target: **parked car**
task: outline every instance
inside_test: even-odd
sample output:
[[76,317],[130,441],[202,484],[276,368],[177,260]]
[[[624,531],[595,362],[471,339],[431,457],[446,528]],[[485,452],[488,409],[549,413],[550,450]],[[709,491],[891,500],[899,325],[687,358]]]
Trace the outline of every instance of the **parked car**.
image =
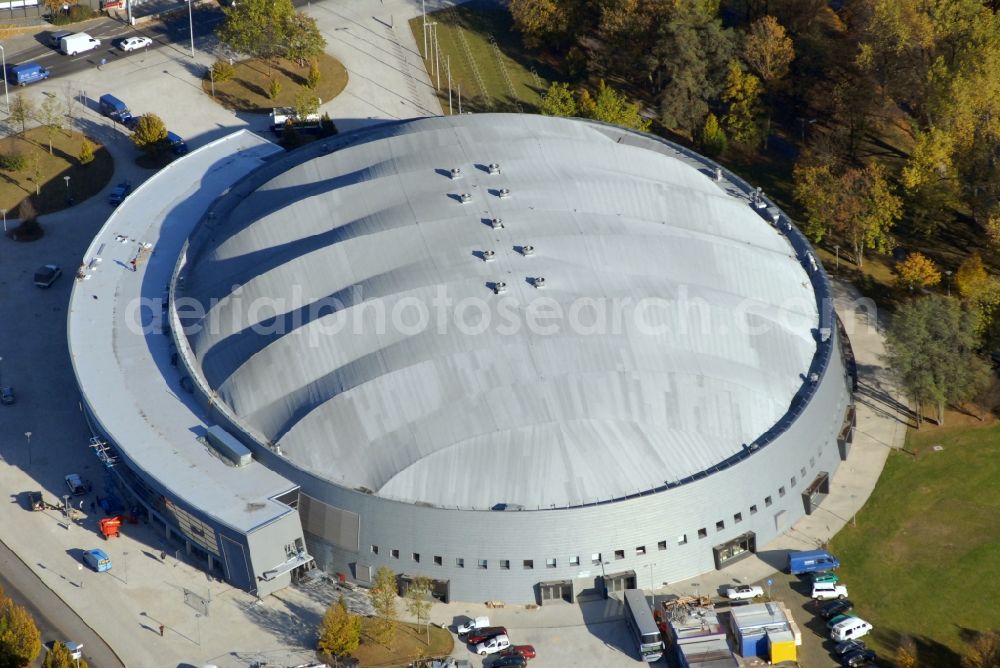
[[60,267],[56,265],[50,264],[41,267],[34,273],[34,284],[41,288],[48,288],[62,275],[62,271]]
[[833,572],[816,572],[811,575],[813,583],[835,583],[839,582],[839,576]]
[[134,118],[126,103],[118,98],[111,94],[103,94],[99,99],[99,110],[101,114],[130,128],[134,126]]
[[831,629],[841,622],[851,618],[855,615],[845,614],[839,614],[830,619],[826,624],[827,629]]
[[475,650],[477,654],[484,656],[488,654],[493,654],[510,647],[510,642],[509,637],[505,634],[499,634],[476,644]]
[[528,659],[522,655],[518,654],[509,654],[507,655],[503,655],[491,664],[490,668],[522,668],[528,665]]
[[60,41],[60,50],[63,54],[72,56],[95,49],[101,46],[101,40],[93,37],[87,33],[83,32],[79,32],[64,36]]
[[463,624],[457,626],[457,632],[460,636],[465,635],[475,630],[487,627],[490,625],[489,617],[485,616],[480,616],[466,622]]
[[732,600],[749,600],[763,595],[763,590],[761,586],[740,585],[739,586],[727,588],[725,591],[726,598]]
[[870,663],[875,661],[877,657],[876,652],[870,649],[864,649],[862,650],[856,650],[841,656],[840,661],[842,666],[849,668],[857,668],[862,665]]
[[113,188],[109,195],[109,204],[116,207],[123,202],[125,198],[129,195],[132,189],[131,183],[128,181],[123,181]]
[[507,656],[516,654],[522,656],[527,659],[532,659],[536,657],[536,649],[531,645],[514,645],[504,650],[499,653],[500,656]]
[[862,650],[866,649],[866,645],[864,641],[858,640],[847,640],[836,644],[834,648],[833,653],[838,656],[840,656],[856,650]]
[[474,646],[498,635],[506,635],[507,632],[505,627],[485,627],[471,632],[465,639],[467,643]]
[[846,585],[823,583],[813,585],[811,597],[814,600],[820,600],[843,599],[848,596],[848,591]]
[[129,52],[149,47],[154,42],[151,38],[144,36],[132,36],[122,39],[119,43],[118,48],[125,52]]
[[819,614],[822,618],[827,619],[843,614],[853,609],[853,603],[847,599],[840,599],[838,600],[830,601],[822,605],[819,610]]
[[167,143],[173,153],[179,156],[188,153],[188,147],[184,139],[172,131],[167,131]]
[[65,476],[65,483],[70,493],[75,496],[81,496],[86,494],[88,490],[88,486],[78,474],[72,473]]
[[4,405],[10,405],[15,403],[15,395],[12,386],[4,386],[0,388],[0,402]]
[[62,39],[73,34],[73,31],[62,30],[49,33],[47,40],[50,47],[58,49],[60,48]]
[[50,76],[50,70],[37,63],[26,63],[15,65],[7,65],[5,72],[5,77],[8,82],[16,85],[23,86],[40,81],[47,80]]
[[83,552],[83,562],[97,572],[104,572],[110,570],[112,566],[109,556],[102,549],[94,549]]
[[795,575],[814,572],[823,572],[835,569],[839,567],[840,563],[835,556],[823,550],[815,550],[813,551],[792,551],[788,553],[786,571],[791,574]]
[[869,623],[862,619],[857,617],[852,617],[841,622],[834,626],[830,633],[830,638],[835,642],[840,642],[848,640],[860,638],[872,630],[873,626]]

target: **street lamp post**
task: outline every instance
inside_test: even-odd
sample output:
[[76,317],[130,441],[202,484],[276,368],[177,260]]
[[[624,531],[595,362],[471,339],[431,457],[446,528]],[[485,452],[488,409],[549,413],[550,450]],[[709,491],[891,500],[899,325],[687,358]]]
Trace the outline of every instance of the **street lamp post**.
[[26,430],[25,434],[24,434],[27,440],[28,464],[30,468],[32,464],[31,449],[31,440],[32,432]]
[[945,272],[946,276],[947,294],[950,298],[950,283],[952,272],[951,270],[946,270]]
[[66,200],[67,204],[71,204],[72,200],[70,193],[70,182],[71,176],[67,175],[63,177],[66,185]]
[[6,217],[7,209],[0,209],[0,212],[2,212],[3,220],[3,228],[5,233],[7,232]]
[[836,268],[839,272],[839,245],[835,245],[836,264]]
[[190,51],[192,59],[195,57],[194,49],[193,26],[192,0],[187,0],[188,7],[189,13],[189,24],[190,46]]
[[653,567],[657,564],[653,563],[646,564],[650,571],[651,594],[655,592],[655,585],[653,577]]
[[608,590],[607,579],[604,566],[610,563],[604,561],[602,557],[600,561],[602,572],[602,582],[603,598],[608,599]]
[[5,52],[4,47],[0,44],[0,66],[2,66],[4,75],[4,92],[6,113],[10,115],[10,108],[6,75]]

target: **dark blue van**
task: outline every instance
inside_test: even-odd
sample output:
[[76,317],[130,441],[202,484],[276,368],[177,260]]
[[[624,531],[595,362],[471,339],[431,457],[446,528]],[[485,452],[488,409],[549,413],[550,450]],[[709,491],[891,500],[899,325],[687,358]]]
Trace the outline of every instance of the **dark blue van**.
[[167,135],[167,142],[172,152],[177,155],[185,155],[188,151],[187,143],[178,135],[168,130]]
[[133,116],[125,103],[111,94],[104,94],[99,99],[99,110],[101,114],[123,124],[127,127],[131,127],[134,122]]

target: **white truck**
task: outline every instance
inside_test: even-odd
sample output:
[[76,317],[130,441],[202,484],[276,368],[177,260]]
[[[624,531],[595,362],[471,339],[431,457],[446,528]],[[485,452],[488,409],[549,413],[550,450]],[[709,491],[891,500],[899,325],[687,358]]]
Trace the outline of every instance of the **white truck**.
[[60,44],[60,49],[62,53],[71,56],[95,49],[101,45],[101,41],[84,32],[80,32],[62,37]]

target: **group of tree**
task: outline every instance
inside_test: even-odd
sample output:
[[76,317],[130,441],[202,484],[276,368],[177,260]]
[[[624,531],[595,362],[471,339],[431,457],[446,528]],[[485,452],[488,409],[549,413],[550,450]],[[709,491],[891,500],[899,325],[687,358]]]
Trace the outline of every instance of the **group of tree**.
[[[1000,668],[1000,631],[994,630],[969,633],[967,653],[961,658],[961,668]],[[912,636],[904,635],[899,640],[892,660],[896,668],[918,668],[922,665],[918,646]]]
[[240,0],[224,10],[226,18],[217,30],[217,35],[222,43],[234,51],[265,61],[269,68],[280,58],[296,61],[301,67],[322,54],[327,44],[314,19],[294,9],[291,0]]
[[34,661],[41,650],[41,643],[40,634],[29,612],[4,594],[0,588],[0,668],[20,668]]
[[640,108],[638,104],[631,102],[620,93],[607,85],[601,80],[598,86],[596,96],[592,96],[587,88],[580,88],[574,91],[567,83],[555,82],[550,85],[543,97],[540,107],[541,114],[556,116],[588,118],[642,131],[648,131],[652,123],[640,115]]

